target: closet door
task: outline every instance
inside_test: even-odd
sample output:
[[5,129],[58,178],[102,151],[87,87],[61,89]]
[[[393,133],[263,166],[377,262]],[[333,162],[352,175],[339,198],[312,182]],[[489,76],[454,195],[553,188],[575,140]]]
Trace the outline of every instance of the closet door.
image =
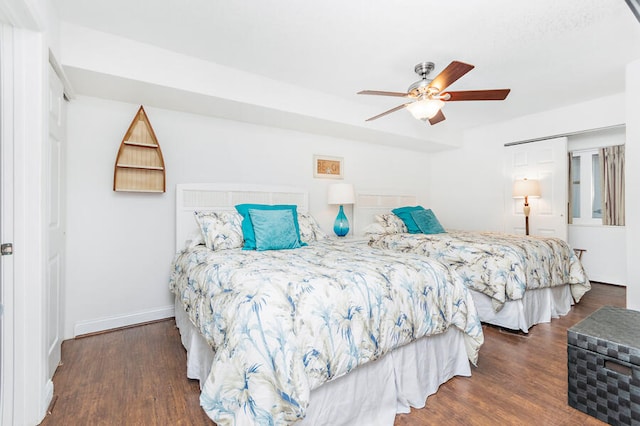
[[47,378],[51,379],[60,361],[63,324],[62,322],[65,254],[65,187],[64,170],[66,127],[66,109],[62,84],[53,68],[49,65],[49,133],[47,149],[47,201],[46,208],[48,227],[47,273],[47,341],[48,373]]
[[[13,105],[13,54],[12,50],[13,36],[12,30],[7,26],[0,23],[0,243],[5,244],[14,243],[14,221],[13,217],[14,209],[14,142],[12,109]],[[14,255],[2,255],[0,259],[0,407],[0,425],[9,425],[14,423],[13,411],[14,399],[14,315],[13,311],[14,285]]]
[[529,203],[531,210],[529,217],[530,235],[558,237],[567,242],[568,234],[567,209],[568,203],[568,178],[567,137],[557,138],[505,147],[506,155],[505,174],[506,178],[505,189],[505,232],[519,234],[525,234],[524,200],[512,198],[513,181],[525,178],[538,180],[540,184],[541,198],[530,198]]

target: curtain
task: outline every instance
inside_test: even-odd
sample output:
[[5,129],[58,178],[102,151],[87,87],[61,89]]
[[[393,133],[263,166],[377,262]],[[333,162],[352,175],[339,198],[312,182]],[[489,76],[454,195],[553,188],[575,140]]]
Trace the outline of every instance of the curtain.
[[572,167],[572,154],[570,151],[568,154],[568,200],[567,207],[568,211],[567,212],[568,224],[573,224],[573,198],[572,194],[573,190]]
[[599,149],[599,158],[601,174],[603,213],[602,217],[603,225],[612,225],[625,226],[625,200],[624,196],[625,188],[624,172],[625,164],[625,145],[616,145]]

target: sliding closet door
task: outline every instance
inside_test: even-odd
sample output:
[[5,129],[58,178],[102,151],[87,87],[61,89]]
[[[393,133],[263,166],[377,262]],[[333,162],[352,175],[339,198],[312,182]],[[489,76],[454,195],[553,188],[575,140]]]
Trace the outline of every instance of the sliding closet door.
[[505,189],[505,232],[519,234],[525,234],[525,219],[523,211],[524,199],[512,199],[513,182],[517,179],[525,178],[538,180],[540,184],[541,197],[528,199],[531,210],[529,218],[530,235],[549,236],[557,237],[566,241],[568,237],[567,209],[568,203],[568,182],[567,137],[557,138],[505,147],[506,155],[505,174],[506,178]]

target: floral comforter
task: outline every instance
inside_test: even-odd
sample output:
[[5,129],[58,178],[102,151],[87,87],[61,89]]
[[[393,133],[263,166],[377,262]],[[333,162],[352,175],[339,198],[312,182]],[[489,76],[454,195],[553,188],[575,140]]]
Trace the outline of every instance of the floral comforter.
[[365,245],[345,245],[319,242],[300,249],[262,252],[235,250],[212,251],[201,245],[177,254],[172,267],[170,288],[181,300],[189,317],[214,350],[214,361],[210,375],[202,388],[201,405],[214,421],[222,425],[248,420],[256,424],[285,424],[294,422],[304,417],[311,390],[325,382],[343,375],[362,364],[376,359],[388,352],[421,337],[441,333],[452,325],[464,333],[468,357],[475,365],[483,337],[481,325],[469,292],[458,275],[442,264],[418,255],[393,256]]
[[563,240],[549,237],[525,236],[484,232],[451,231],[443,234],[413,234],[403,233],[370,235],[370,245],[374,247],[424,255],[439,260],[452,267],[460,274],[468,287],[491,297],[494,310],[499,311],[506,301],[522,299],[526,289],[535,289],[569,284],[574,299],[577,303],[590,288],[590,284],[580,262],[571,248]]

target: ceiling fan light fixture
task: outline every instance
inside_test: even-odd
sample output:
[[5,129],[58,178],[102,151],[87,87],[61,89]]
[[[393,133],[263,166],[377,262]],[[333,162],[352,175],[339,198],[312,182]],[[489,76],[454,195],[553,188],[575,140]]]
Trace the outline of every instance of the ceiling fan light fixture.
[[378,119],[394,112],[407,108],[415,118],[424,121],[428,121],[430,125],[438,124],[446,119],[441,110],[445,102],[458,101],[500,101],[506,99],[511,89],[496,89],[484,90],[446,91],[449,86],[473,69],[473,65],[457,61],[453,61],[432,80],[427,78],[428,74],[434,69],[434,64],[430,62],[419,63],[414,70],[422,78],[418,81],[413,83],[406,92],[395,92],[371,90],[363,90],[357,94],[387,96],[409,98],[412,102],[404,103],[375,116],[366,119],[367,122]]
[[415,118],[421,120],[426,120],[434,117],[440,110],[444,106],[444,102],[439,99],[421,99],[423,100],[416,101],[410,104],[406,107],[413,116]]

